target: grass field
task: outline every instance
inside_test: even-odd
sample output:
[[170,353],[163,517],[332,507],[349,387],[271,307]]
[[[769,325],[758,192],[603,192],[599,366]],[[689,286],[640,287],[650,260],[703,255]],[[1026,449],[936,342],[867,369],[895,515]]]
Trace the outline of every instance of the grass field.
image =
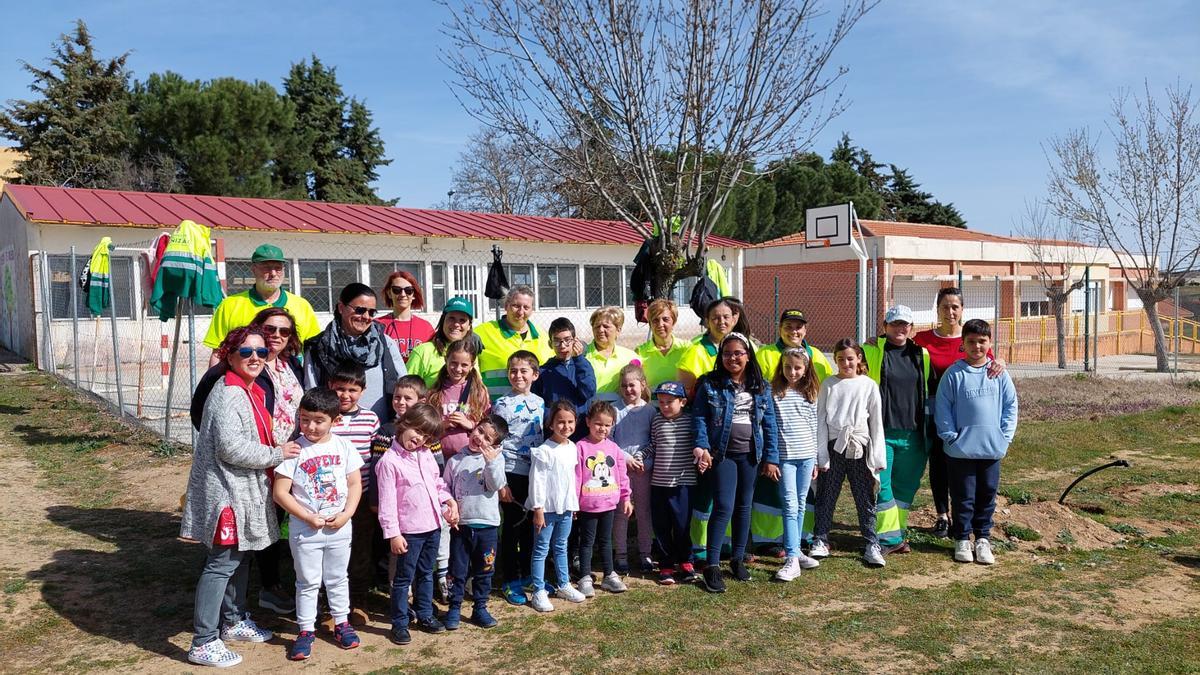
[[[1200,670],[1200,507],[1200,395],[1156,383],[1139,389],[1071,377],[1038,384],[1018,382],[1027,414],[1004,468],[1000,530],[1007,533],[996,567],[954,564],[947,543],[916,530],[913,554],[891,557],[882,571],[863,568],[847,510],[838,519],[834,558],[790,585],[766,581],[779,564],[773,560],[752,565],[756,580],[714,597],[693,588],[665,589],[634,579],[630,591],[541,616],[495,602],[501,627],[486,632],[471,628],[440,636],[415,635],[411,646],[397,649],[386,640],[386,618],[379,615],[363,634],[363,648],[347,653],[321,641],[308,668],[319,672],[560,671],[814,670],[980,672],[1180,672]],[[0,491],[6,514],[0,541],[0,670],[180,672],[190,633],[192,595],[202,549],[177,541],[177,505],[189,465],[187,455],[174,455],[150,434],[129,430],[79,396],[44,376],[26,373],[0,377],[0,454],[10,472]],[[264,620],[284,637],[270,644],[237,647],[246,658],[242,672],[287,668],[283,653],[296,628],[289,618]],[[1103,471],[1073,490],[1066,509],[1053,503],[1076,474],[1114,458],[1128,459],[1133,467]],[[924,506],[912,516],[918,527],[929,520]]]

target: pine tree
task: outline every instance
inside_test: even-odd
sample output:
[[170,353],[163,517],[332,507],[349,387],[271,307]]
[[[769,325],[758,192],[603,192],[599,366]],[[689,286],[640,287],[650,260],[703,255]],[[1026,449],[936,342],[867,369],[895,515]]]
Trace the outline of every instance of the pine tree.
[[28,157],[17,163],[15,169],[23,183],[92,188],[119,187],[131,145],[132,131],[127,84],[129,76],[126,66],[127,53],[108,60],[99,59],[95,54],[92,37],[83,21],[79,19],[72,35],[63,34],[55,45],[47,68],[38,68],[28,63],[22,65],[34,78],[30,88],[41,97],[34,100],[13,100],[0,115],[0,133],[16,143],[16,148]]

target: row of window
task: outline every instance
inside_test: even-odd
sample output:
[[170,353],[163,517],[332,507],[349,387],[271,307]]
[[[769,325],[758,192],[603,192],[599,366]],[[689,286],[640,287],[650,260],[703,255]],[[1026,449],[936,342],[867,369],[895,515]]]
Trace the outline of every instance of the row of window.
[[[527,285],[536,289],[538,307],[542,309],[588,309],[608,305],[631,306],[628,279],[633,267],[617,265],[562,265],[504,264],[510,286]],[[425,312],[440,312],[449,297],[466,296],[481,310],[483,272],[478,265],[412,261],[369,261],[366,284],[378,291],[393,271],[406,270],[418,280],[426,300]],[[317,260],[286,261],[283,287],[290,291],[297,287],[293,275],[299,273],[299,293],[319,312],[331,312],[337,303],[339,291],[348,284],[360,281],[361,263],[355,260]],[[52,315],[55,319],[71,318],[71,264],[69,255],[50,255]],[[133,258],[113,256],[111,269],[117,317],[125,318],[135,317],[133,290]],[[227,288],[234,292],[250,287],[254,282],[250,259],[226,259]],[[693,280],[681,280],[673,291],[674,300],[682,304],[687,302]],[[86,298],[78,297],[77,316],[87,318]],[[76,255],[76,272],[81,271],[88,261],[88,255]],[[496,302],[489,299],[486,306],[489,312],[495,312]],[[212,313],[208,308],[196,308],[199,315]]]

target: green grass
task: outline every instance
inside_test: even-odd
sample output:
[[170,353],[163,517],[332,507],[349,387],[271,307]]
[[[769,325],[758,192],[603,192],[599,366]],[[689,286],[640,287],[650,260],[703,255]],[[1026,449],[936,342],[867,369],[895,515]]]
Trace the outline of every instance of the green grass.
[[1027,542],[1038,541],[1042,538],[1040,534],[1034,530],[1014,523],[1008,523],[1003,526],[1005,533],[1009,536]]

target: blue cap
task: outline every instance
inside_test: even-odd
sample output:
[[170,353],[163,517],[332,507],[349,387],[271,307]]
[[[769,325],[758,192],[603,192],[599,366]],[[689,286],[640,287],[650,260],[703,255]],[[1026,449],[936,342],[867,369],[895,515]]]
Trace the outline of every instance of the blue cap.
[[677,381],[667,381],[658,385],[658,386],[654,391],[655,394],[665,394],[680,398],[686,398],[686,393],[685,389],[681,383]]

